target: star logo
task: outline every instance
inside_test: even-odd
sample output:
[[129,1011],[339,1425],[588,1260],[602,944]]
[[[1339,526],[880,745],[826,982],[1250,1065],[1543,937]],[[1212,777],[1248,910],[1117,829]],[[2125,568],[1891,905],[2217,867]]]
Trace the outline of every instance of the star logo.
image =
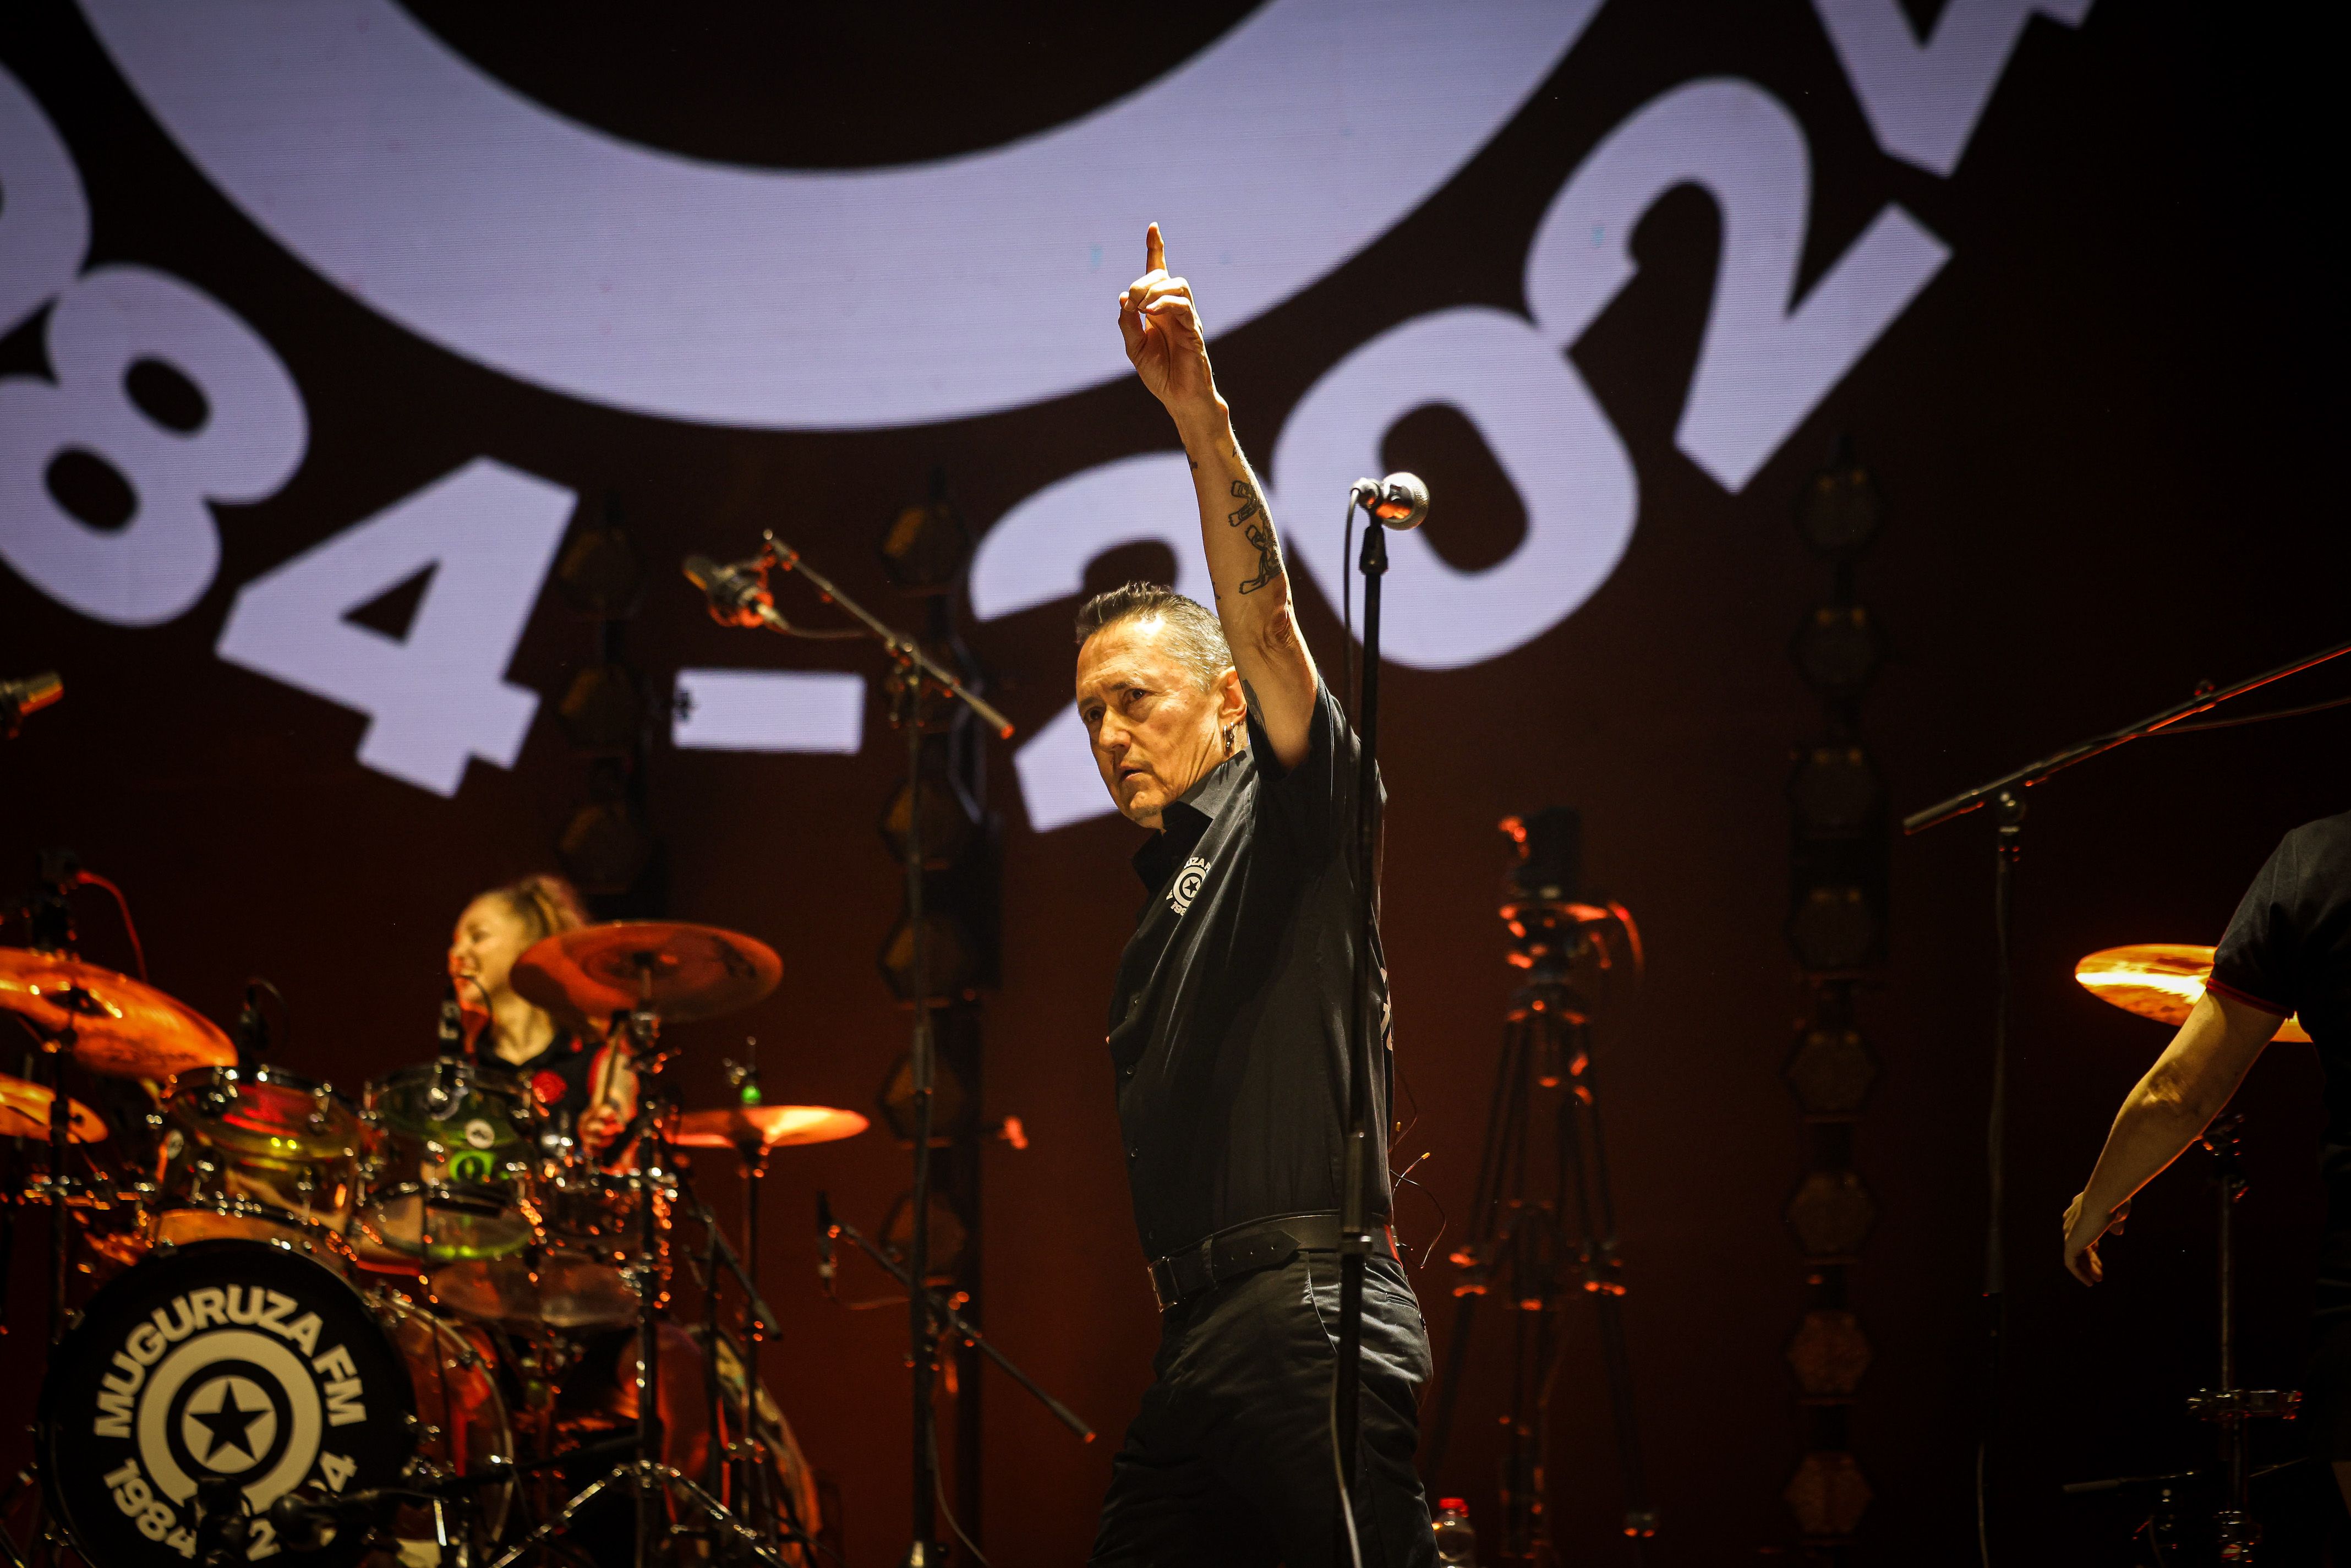
[[274,1406],[263,1389],[247,1377],[232,1374],[220,1376],[197,1390],[189,1399],[183,1415],[183,1436],[191,1455],[217,1474],[235,1474],[253,1469],[269,1449],[277,1433],[277,1421]]

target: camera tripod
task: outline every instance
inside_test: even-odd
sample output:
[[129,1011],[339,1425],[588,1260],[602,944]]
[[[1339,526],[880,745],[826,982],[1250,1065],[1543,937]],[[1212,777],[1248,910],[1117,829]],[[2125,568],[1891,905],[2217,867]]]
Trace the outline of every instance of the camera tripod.
[[[1567,1303],[1579,1292],[1594,1301],[1625,1491],[1624,1531],[1642,1552],[1657,1529],[1657,1512],[1647,1504],[1622,1313],[1625,1291],[1593,1064],[1593,1017],[1628,966],[1636,978],[1642,962],[1637,929],[1625,909],[1579,892],[1580,822],[1573,810],[1554,806],[1527,823],[1512,817],[1501,824],[1520,850],[1499,912],[1512,937],[1508,960],[1529,974],[1510,1000],[1466,1240],[1449,1255],[1461,1274],[1454,1293],[1460,1300],[1430,1447],[1430,1474],[1442,1463],[1479,1301],[1489,1296],[1515,1313],[1501,1486],[1503,1561],[1550,1565],[1559,1561],[1548,1521],[1544,1486],[1552,1444],[1552,1396],[1562,1367]],[[1537,1116],[1546,1109],[1552,1134],[1548,1153],[1541,1149]]]

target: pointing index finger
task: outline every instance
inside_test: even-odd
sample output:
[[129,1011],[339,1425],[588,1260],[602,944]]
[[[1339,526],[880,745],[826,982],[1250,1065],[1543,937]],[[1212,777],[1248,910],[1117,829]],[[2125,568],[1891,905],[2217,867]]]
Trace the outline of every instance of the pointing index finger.
[[1158,225],[1154,222],[1148,225],[1146,233],[1146,273],[1164,271],[1165,267],[1164,241]]

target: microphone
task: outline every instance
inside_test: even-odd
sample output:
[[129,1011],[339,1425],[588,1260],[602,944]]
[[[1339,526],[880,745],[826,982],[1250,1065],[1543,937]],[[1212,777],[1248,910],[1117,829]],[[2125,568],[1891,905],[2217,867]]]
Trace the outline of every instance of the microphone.
[[817,1274],[831,1295],[837,1271],[833,1253],[834,1223],[827,1192],[820,1190],[816,1195],[819,1261]]
[[15,737],[24,717],[60,700],[63,694],[62,680],[57,672],[45,672],[25,678],[0,682],[0,737]]
[[724,565],[695,553],[685,558],[681,568],[685,578],[705,592],[712,618],[723,625],[744,627],[769,626],[779,631],[789,631],[789,622],[775,611],[763,578],[754,565]]
[[1385,527],[1404,531],[1417,528],[1425,518],[1430,500],[1426,485],[1417,476],[1402,471],[1387,476],[1384,480],[1359,479],[1351,488],[1353,503],[1363,507]]

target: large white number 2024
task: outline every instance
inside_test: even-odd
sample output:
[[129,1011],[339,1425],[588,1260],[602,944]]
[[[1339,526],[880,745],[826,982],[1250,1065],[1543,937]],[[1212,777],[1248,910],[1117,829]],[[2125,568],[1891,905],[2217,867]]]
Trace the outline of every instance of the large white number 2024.
[[[55,300],[45,340],[55,381],[23,376],[0,382],[0,556],[30,582],[81,613],[121,625],[153,625],[183,614],[214,581],[222,549],[208,502],[257,502],[278,490],[299,465],[308,443],[307,415],[297,386],[272,350],[241,319],[183,281],[141,267],[109,266],[80,273],[90,228],[86,197],[71,156],[39,106],[13,77],[0,68],[0,334]],[[216,645],[222,658],[370,716],[359,758],[369,767],[444,795],[455,793],[469,756],[511,766],[536,710],[537,695],[502,680],[573,507],[572,492],[484,459],[459,469],[246,586]],[[78,451],[110,466],[132,493],[132,512],[119,529],[94,528],[66,511],[49,487],[53,465]],[[127,380],[142,360],[167,365],[196,391],[198,404],[167,425],[138,407]],[[395,640],[344,619],[352,611],[426,570],[434,574],[405,638]]]
[[[511,767],[537,708],[537,694],[503,679],[574,507],[573,491],[481,457],[246,584],[240,591],[217,646],[220,657],[371,716],[358,756],[371,768],[445,796],[456,793],[470,756]],[[403,640],[348,620],[351,612],[426,571],[432,575]]]
[[[55,299],[45,339],[55,381],[16,376],[0,382],[0,555],[29,581],[81,613],[122,625],[152,625],[183,614],[213,582],[221,549],[208,501],[253,502],[276,492],[298,465],[308,440],[301,396],[276,354],[237,317],[183,280],[140,266],[106,266],[75,277],[86,247],[89,218],[77,171],[52,126],[17,80],[0,70],[0,331]],[[77,451],[110,467],[133,496],[131,513],[119,528],[94,528],[67,511],[50,489],[52,466]],[[193,385],[198,400],[166,425],[132,401],[127,377],[142,361],[161,363]]]
[[[1350,570],[1339,537],[1311,510],[1377,466],[1384,434],[1415,408],[1449,404],[1474,423],[1522,501],[1527,532],[1510,559],[1477,573],[1453,570],[1416,533],[1392,537],[1384,653],[1419,668],[1453,668],[1492,658],[1532,640],[1575,611],[1608,578],[1628,542],[1638,513],[1638,481],[1621,440],[1566,352],[1635,274],[1628,240],[1642,217],[1668,191],[1691,183],[1710,193],[1721,213],[1720,256],[1705,339],[1676,434],[1679,447],[1728,490],[1740,491],[1943,266],[1949,251],[1898,206],[1887,205],[1799,301],[1793,290],[1810,211],[1810,153],[1800,125],[1777,99],[1748,81],[1711,78],[1684,85],[1644,105],[1593,150],[1554,198],[1529,250],[1524,290],[1531,319],[1489,308],[1455,308],[1406,321],[1356,349],[1309,388],[1277,438],[1270,482],[1283,500],[1290,552],[1334,602]],[[973,570],[973,608],[986,619],[1074,593],[1088,559],[1114,544],[1155,537],[1186,564],[1198,555],[1180,455],[1151,454],[1072,476],[1022,502],[989,530]],[[1043,831],[1109,810],[1072,712],[1064,712],[1033,736],[1016,761],[1032,828]]]

